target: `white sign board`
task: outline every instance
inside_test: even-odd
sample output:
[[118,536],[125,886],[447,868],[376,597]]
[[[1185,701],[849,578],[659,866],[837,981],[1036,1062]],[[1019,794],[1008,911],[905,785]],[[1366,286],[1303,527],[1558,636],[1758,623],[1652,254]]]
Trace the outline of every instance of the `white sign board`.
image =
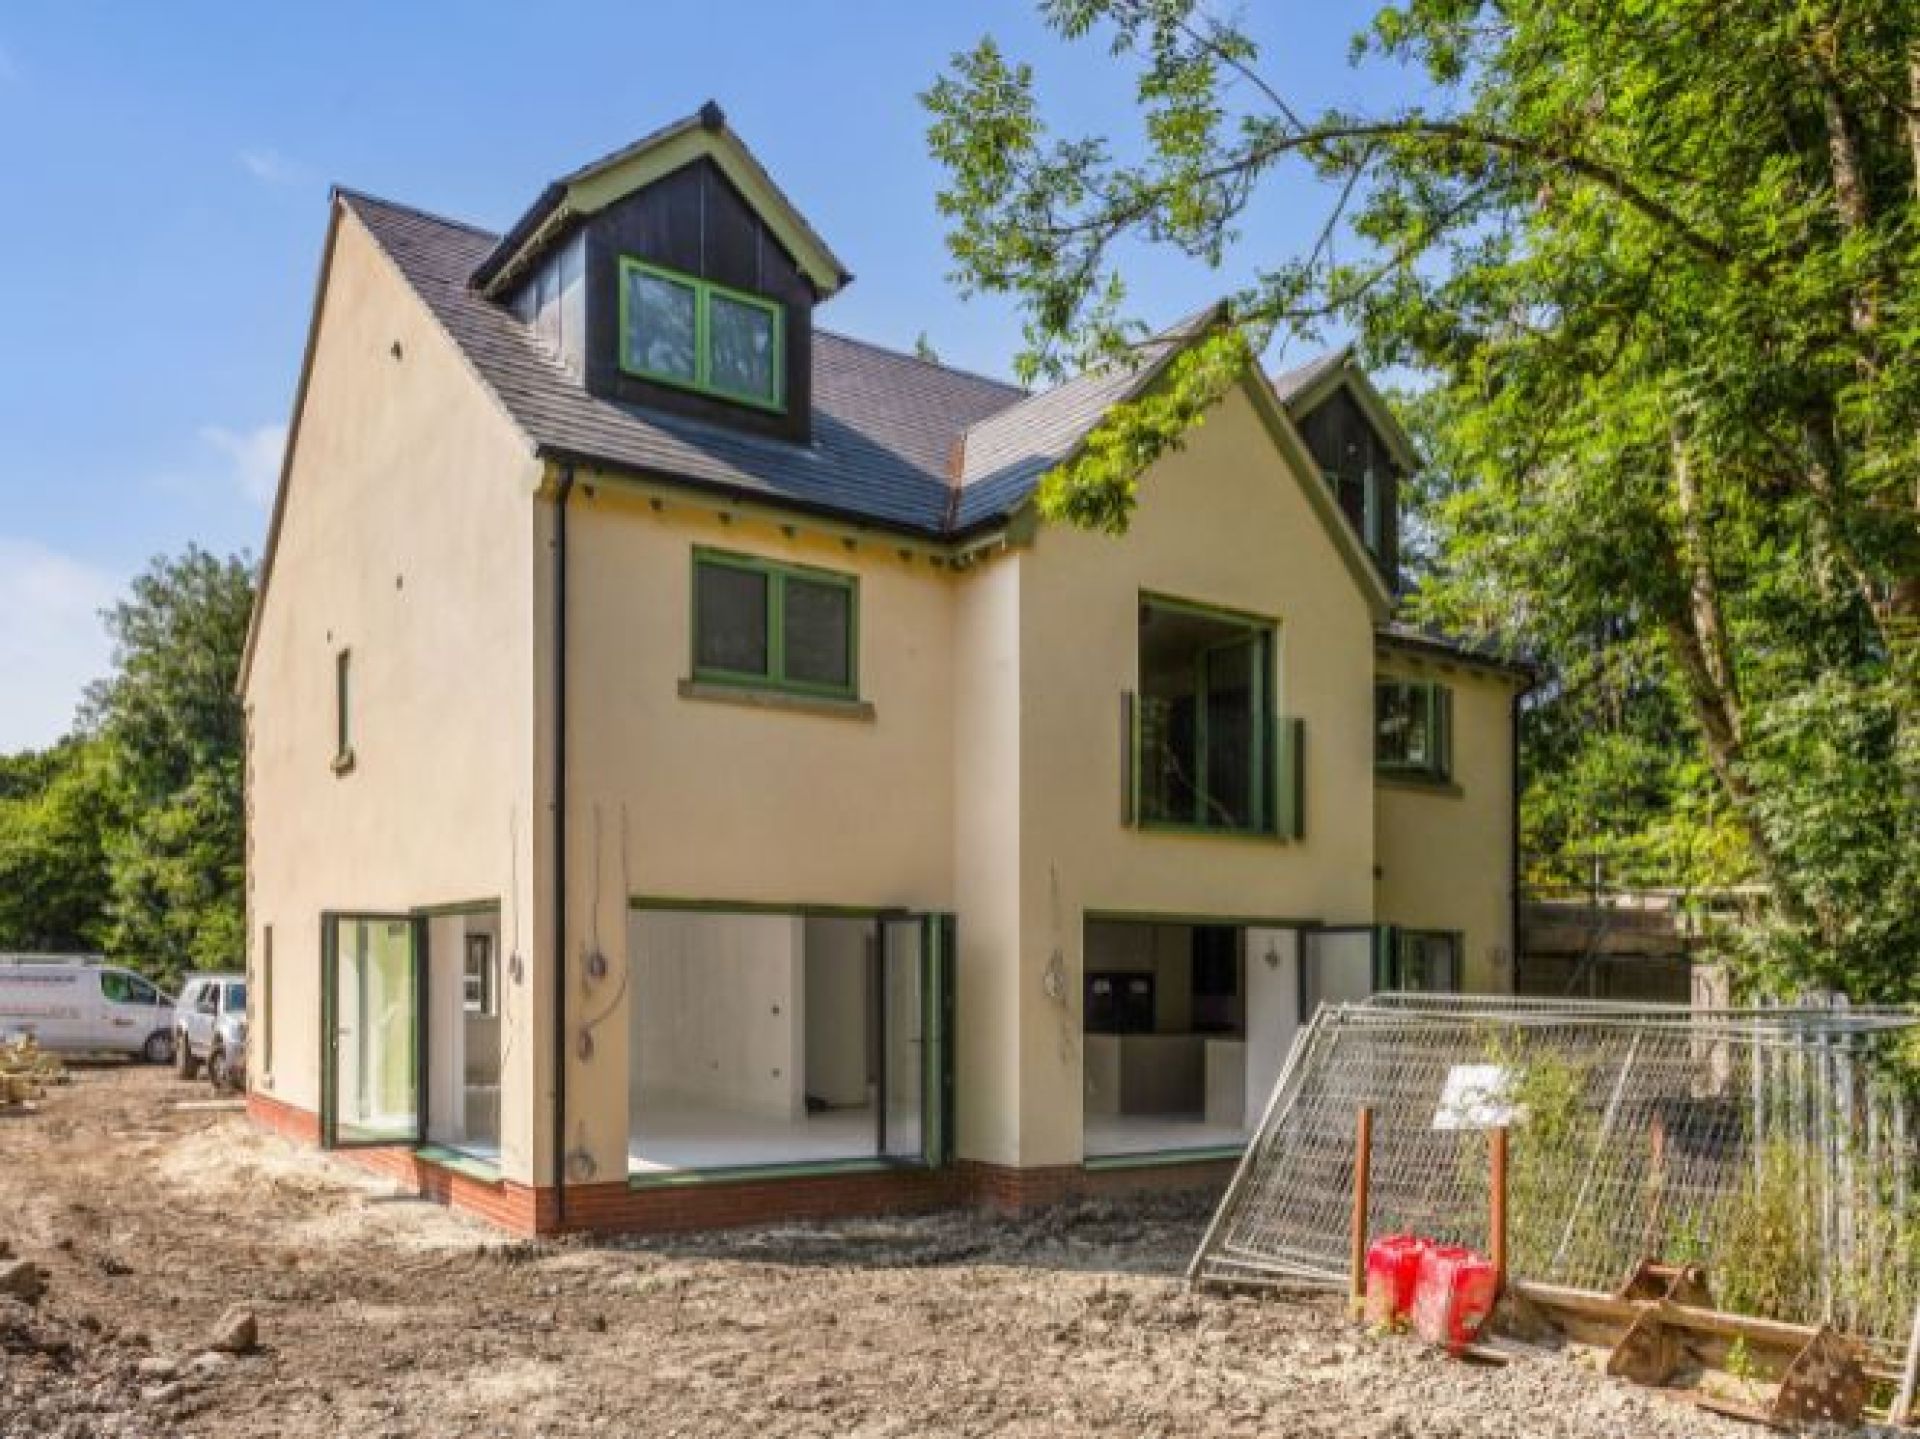
[[1454,1065],[1449,1072],[1430,1128],[1441,1131],[1484,1130],[1514,1125],[1524,1116],[1514,1101],[1517,1075],[1505,1066],[1494,1064]]

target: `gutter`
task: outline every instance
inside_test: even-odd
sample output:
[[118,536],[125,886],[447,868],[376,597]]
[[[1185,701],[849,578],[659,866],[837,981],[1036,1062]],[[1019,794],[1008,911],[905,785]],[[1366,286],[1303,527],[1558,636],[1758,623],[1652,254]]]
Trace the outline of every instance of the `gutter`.
[[535,446],[535,458],[570,471],[590,471],[593,480],[654,486],[763,514],[772,524],[792,515],[842,529],[852,536],[912,542],[950,558],[973,545],[1018,528],[1018,511],[989,515],[953,530],[934,529],[838,507],[826,503],[719,481],[692,477],[611,460],[571,448],[543,442]]
[[556,1227],[564,1228],[566,1216],[567,968],[567,805],[568,505],[575,482],[573,465],[563,465],[555,492],[555,528],[553,544],[553,676],[554,698],[553,793],[554,951],[553,982],[554,1027],[553,1150]]

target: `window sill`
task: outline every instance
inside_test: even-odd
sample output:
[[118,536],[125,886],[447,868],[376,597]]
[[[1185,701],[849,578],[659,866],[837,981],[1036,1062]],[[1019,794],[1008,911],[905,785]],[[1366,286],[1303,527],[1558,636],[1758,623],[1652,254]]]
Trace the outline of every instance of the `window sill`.
[[416,1147],[413,1152],[416,1159],[450,1172],[484,1183],[498,1185],[503,1181],[499,1163],[477,1158],[453,1147],[434,1143],[428,1143]]
[[693,1187],[774,1180],[821,1178],[866,1174],[928,1172],[933,1168],[922,1159],[873,1157],[832,1160],[778,1162],[756,1165],[751,1164],[709,1169],[675,1170],[649,1170],[629,1169],[628,1184],[630,1189]]
[[875,709],[871,702],[857,699],[810,695],[775,689],[683,679],[678,683],[678,694],[684,699],[732,704],[752,708],[807,714],[823,717],[872,721],[875,717]]
[[1376,782],[1380,787],[1451,797],[1463,797],[1464,791],[1458,783],[1452,780],[1425,776],[1415,773],[1397,773],[1389,771],[1376,771]]
[[354,750],[349,749],[336,755],[331,762],[331,771],[338,776],[343,776],[353,771],[356,761]]

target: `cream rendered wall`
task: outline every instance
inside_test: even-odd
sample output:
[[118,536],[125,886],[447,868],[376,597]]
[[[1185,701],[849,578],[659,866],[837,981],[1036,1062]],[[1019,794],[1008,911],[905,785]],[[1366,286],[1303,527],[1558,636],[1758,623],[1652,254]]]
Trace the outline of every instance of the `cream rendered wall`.
[[1018,555],[1006,555],[964,575],[955,595],[953,750],[953,894],[956,913],[955,1020],[956,1151],[962,1158],[1007,1165],[1019,1163],[1019,1037],[1022,1003],[1047,1002],[1023,984],[1021,883],[1022,723],[1020,680],[1022,570]]
[[[743,903],[947,910],[954,906],[954,575],[882,538],[867,535],[851,545],[786,519],[718,509],[680,491],[655,501],[633,487],[582,473],[571,503],[569,521],[569,893],[567,1143],[570,1179],[604,1182],[626,1173],[631,985],[623,985],[629,896]],[[859,577],[859,693],[874,708],[871,717],[829,716],[682,696],[679,685],[690,675],[692,555],[699,545],[836,570]],[[609,962],[608,978],[593,981],[580,955],[597,945]],[[577,1030],[595,1025],[585,1058]],[[541,638],[541,674],[551,661]]]
[[1377,661],[1380,676],[1437,681],[1453,689],[1453,784],[1442,788],[1382,778],[1376,789],[1376,907],[1380,921],[1409,928],[1459,931],[1462,935],[1463,988],[1471,991],[1506,992],[1512,988],[1511,879],[1512,801],[1511,706],[1515,682],[1500,674],[1383,648]]
[[[1083,917],[1088,910],[1366,923],[1372,919],[1372,617],[1363,593],[1246,393],[1237,390],[1220,404],[1182,450],[1163,459],[1142,480],[1132,528],[1119,539],[1048,525],[1018,558],[1020,597],[1020,930],[1014,1006],[1019,1010],[1018,1162],[1030,1166],[1075,1163],[1081,1158],[1081,992]],[[1299,843],[1135,830],[1121,825],[1121,693],[1137,687],[1137,602],[1143,590],[1266,616],[1276,623],[1277,708],[1307,721],[1306,837]]]
[[[532,579],[536,469],[527,448],[359,223],[344,208],[339,215],[266,594],[244,697],[249,717],[249,948],[257,965],[263,926],[274,927],[273,1074],[259,1082],[271,1097],[313,1112],[320,1108],[320,932],[324,909],[405,912],[417,906],[498,898],[507,921],[503,954],[528,951],[533,875],[528,829],[537,822],[533,792]],[[504,1171],[516,1179],[532,1175],[531,1072],[507,1086]],[[353,769],[335,774],[334,653],[351,649]],[[508,981],[502,997],[507,1041],[531,1022],[527,993]]]
[[803,970],[806,920],[782,915],[727,915],[649,910],[631,917],[633,1058],[629,1101],[717,1108],[784,1120],[804,1118],[807,989]]

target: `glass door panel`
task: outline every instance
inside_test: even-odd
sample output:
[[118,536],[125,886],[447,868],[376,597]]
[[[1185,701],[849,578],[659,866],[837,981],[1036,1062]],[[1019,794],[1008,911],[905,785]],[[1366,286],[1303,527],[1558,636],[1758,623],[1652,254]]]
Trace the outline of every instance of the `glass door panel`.
[[1205,715],[1205,784],[1198,824],[1213,829],[1249,829],[1257,826],[1256,800],[1259,787],[1256,738],[1259,715],[1258,693],[1262,640],[1256,635],[1204,651],[1203,672]]
[[947,914],[890,917],[879,922],[878,998],[880,1081],[879,1152],[888,1159],[932,1166],[944,1165],[951,1156],[953,1125],[951,1054],[953,987],[954,920]]
[[892,1159],[920,1159],[924,1153],[927,1047],[927,920],[917,917],[882,920],[880,1004],[882,1008],[881,1153]]
[[328,917],[323,959],[325,973],[328,1142],[339,1147],[421,1142],[421,1088],[424,979],[416,921],[404,916],[336,915]]

